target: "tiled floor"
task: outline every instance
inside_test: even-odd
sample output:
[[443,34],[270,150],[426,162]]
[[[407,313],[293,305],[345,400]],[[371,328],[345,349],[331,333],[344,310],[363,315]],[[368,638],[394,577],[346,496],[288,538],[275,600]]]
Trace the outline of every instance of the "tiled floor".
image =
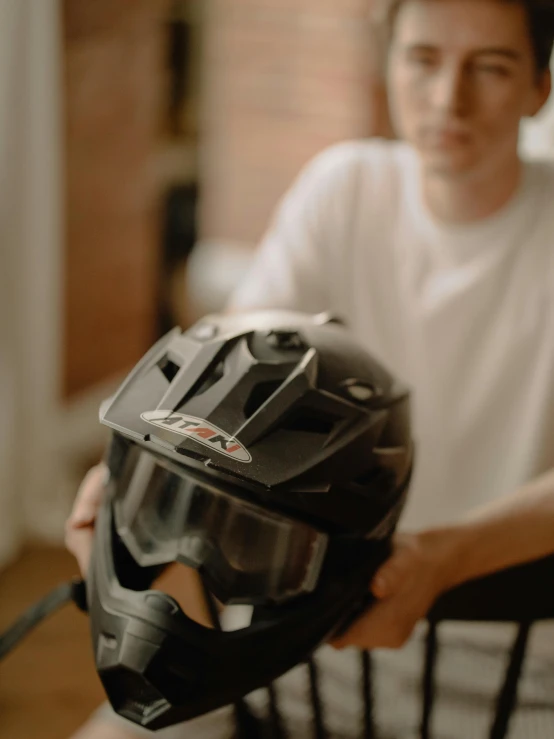
[[[66,739],[103,699],[102,688],[94,670],[86,617],[70,604],[51,616],[21,643],[0,665],[0,739]],[[26,608],[58,584],[78,573],[73,558],[62,549],[39,547],[26,550],[18,562],[0,574],[0,631],[4,630]]]

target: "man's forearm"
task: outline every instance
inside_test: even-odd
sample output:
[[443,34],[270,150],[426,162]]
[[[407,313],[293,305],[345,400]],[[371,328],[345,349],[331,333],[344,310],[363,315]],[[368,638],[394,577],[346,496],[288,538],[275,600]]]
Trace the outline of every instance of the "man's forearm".
[[[451,545],[447,564],[447,581],[450,586],[512,566],[539,558],[554,552],[554,469],[523,486],[515,494],[474,511],[460,524],[441,531],[443,540],[451,534]],[[437,536],[439,532],[428,532],[428,536]]]

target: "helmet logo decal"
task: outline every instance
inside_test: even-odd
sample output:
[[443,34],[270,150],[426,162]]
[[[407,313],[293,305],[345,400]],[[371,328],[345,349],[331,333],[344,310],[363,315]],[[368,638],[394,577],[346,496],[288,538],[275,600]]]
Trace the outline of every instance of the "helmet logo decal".
[[236,439],[230,436],[222,430],[203,419],[167,410],[156,410],[142,413],[140,418],[154,425],[193,439],[199,443],[204,445],[237,461],[248,463],[252,462],[252,457],[246,448]]

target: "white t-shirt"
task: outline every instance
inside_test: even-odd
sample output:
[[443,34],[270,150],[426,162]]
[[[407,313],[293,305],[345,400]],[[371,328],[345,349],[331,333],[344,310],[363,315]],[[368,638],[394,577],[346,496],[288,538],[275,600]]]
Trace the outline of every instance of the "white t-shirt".
[[304,169],[283,201],[244,282],[237,289],[230,305],[237,308],[280,307],[311,311],[331,310],[345,319],[357,338],[396,375],[411,387],[417,456],[415,473],[402,525],[405,529],[454,521],[471,508],[516,490],[521,484],[554,465],[554,163],[527,162],[518,194],[495,216],[470,225],[452,226],[435,221],[422,201],[418,158],[413,149],[402,143],[372,140],[342,143],[323,152]]
[[[416,472],[404,521],[405,526],[425,526],[454,519],[472,507],[510,492],[525,481],[554,465],[554,262],[554,164],[529,163],[519,192],[501,213],[478,224],[453,228],[436,223],[422,204],[417,157],[406,145],[375,140],[340,144],[322,153],[306,167],[282,203],[247,277],[230,302],[235,308],[280,307],[312,311],[331,310],[345,318],[360,341],[412,388],[417,455]],[[493,707],[506,665],[503,653],[496,657],[489,647],[494,641],[509,648],[515,635],[512,625],[487,626],[443,624],[438,669],[438,696],[432,725],[436,735],[467,738],[488,735]],[[421,707],[422,643],[418,633],[402,651],[378,650],[372,655],[377,664],[375,683],[377,723],[383,736],[416,737]],[[330,737],[359,737],[362,712],[360,659],[355,650],[336,651],[324,646],[317,654],[325,717]],[[534,709],[517,712],[510,727],[514,737],[550,736],[551,664],[531,661],[528,653],[520,694]],[[291,738],[312,735],[312,720],[306,667],[299,666],[276,682],[279,700]],[[165,737],[217,739],[228,734],[224,718],[233,712],[226,709],[161,733]],[[547,625],[534,629],[531,653],[540,657],[554,641]],[[264,690],[250,698],[253,709],[265,704]]]

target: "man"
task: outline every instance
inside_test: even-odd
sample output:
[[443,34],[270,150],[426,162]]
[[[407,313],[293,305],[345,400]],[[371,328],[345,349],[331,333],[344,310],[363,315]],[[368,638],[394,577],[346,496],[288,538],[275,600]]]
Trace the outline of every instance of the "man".
[[[259,307],[291,307],[309,311],[330,310],[342,316],[360,341],[392,371],[412,387],[418,460],[402,529],[420,530],[416,535],[400,534],[395,554],[371,586],[382,601],[336,645],[400,646],[440,591],[459,580],[507,564],[503,553],[483,551],[483,558],[457,568],[471,524],[455,525],[468,511],[524,490],[554,489],[550,468],[554,468],[554,352],[553,311],[554,263],[552,199],[554,195],[554,169],[546,163],[522,163],[517,153],[520,121],[539,112],[550,92],[549,61],[554,35],[544,3],[502,0],[403,0],[389,4],[391,31],[386,72],[393,124],[403,144],[380,141],[348,142],[325,151],[306,167],[282,203],[249,275],[230,303],[233,311]],[[378,717],[393,736],[412,736],[417,718],[419,657],[417,635],[398,654],[377,653],[377,689],[384,707]],[[450,736],[484,736],[488,717],[469,694],[479,677],[478,693],[492,696],[497,686],[482,675],[454,673],[443,676],[454,706],[471,712],[471,729],[438,712],[437,727]],[[338,718],[330,731],[343,736],[358,735],[345,712],[349,705],[347,653],[325,649],[321,658],[329,673],[342,676],[326,697]],[[88,529],[100,489],[88,480],[68,527],[68,544],[86,568]],[[210,736],[209,722],[176,728],[167,737]],[[284,678],[283,691],[293,713],[300,710]],[[79,737],[109,736],[95,725],[89,726]],[[529,736],[528,725],[518,735]]]

